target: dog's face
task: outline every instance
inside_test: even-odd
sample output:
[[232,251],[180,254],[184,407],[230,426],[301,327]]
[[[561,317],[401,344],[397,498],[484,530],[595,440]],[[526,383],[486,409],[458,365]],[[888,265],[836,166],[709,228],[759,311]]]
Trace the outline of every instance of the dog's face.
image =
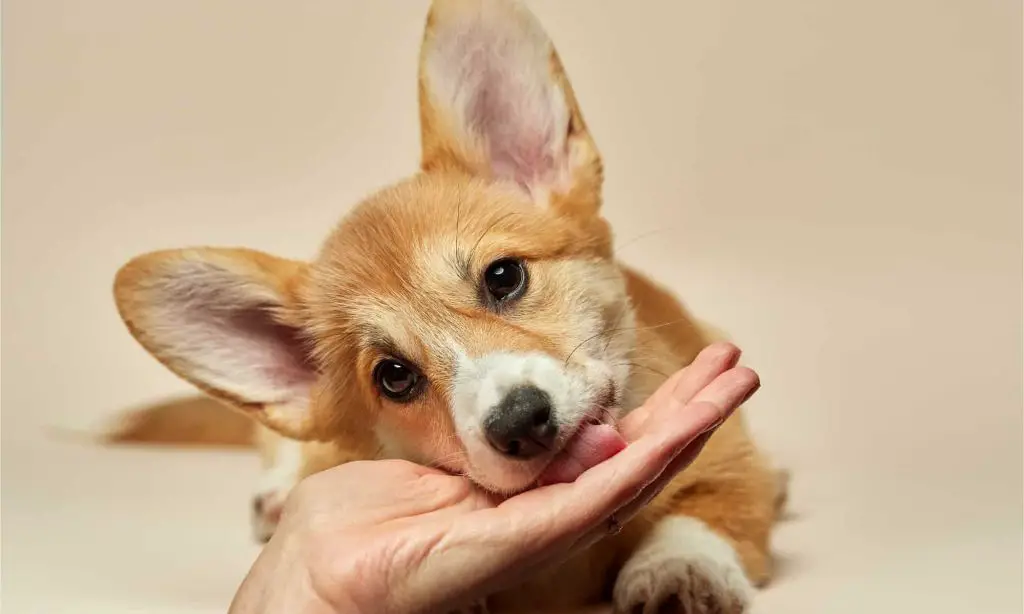
[[426,174],[380,193],[362,205],[337,229],[310,270],[302,291],[303,318],[327,387],[321,390],[315,409],[330,414],[359,400],[387,453],[466,473],[483,486],[502,491],[523,489],[586,420],[611,420],[628,370],[626,355],[632,344],[631,312],[618,269],[576,224],[536,205],[514,188],[461,178]]
[[530,13],[508,0],[443,0],[432,6],[421,53],[420,100],[423,137],[423,173],[371,196],[344,219],[312,263],[292,262],[245,250],[181,250],[151,254],[136,259],[120,271],[115,291],[122,316],[141,343],[168,367],[212,394],[231,401],[286,436],[378,444],[387,453],[461,472],[492,491],[513,492],[529,486],[586,421],[613,421],[629,370],[633,317],[621,274],[612,259],[608,227],[599,215],[602,166],[555,51]]

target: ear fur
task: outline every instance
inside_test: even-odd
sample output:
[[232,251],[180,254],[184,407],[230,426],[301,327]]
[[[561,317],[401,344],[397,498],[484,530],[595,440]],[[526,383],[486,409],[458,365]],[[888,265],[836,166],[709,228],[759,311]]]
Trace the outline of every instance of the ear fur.
[[602,178],[601,158],[583,120],[570,84],[555,49],[541,25],[525,6],[514,0],[434,0],[428,17],[420,57],[419,88],[422,144],[422,169],[427,172],[460,172],[493,179],[513,181],[528,191],[537,203],[590,214],[599,209]]
[[133,259],[118,272],[113,290],[120,315],[138,342],[170,370],[206,392],[249,413],[269,427],[288,436],[305,439],[313,429],[309,401],[316,376],[299,326],[295,287],[306,265],[250,250],[203,248],[154,252]]

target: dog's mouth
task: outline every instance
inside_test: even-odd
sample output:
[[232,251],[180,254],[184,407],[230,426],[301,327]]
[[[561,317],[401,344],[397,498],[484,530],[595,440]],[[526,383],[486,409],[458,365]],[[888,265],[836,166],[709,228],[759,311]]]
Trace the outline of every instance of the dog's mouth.
[[595,404],[593,415],[583,421],[566,439],[564,443],[537,480],[538,485],[573,481],[589,468],[616,454],[626,446],[626,442],[615,426],[615,418],[612,408],[614,401],[614,391],[606,395],[605,402]]

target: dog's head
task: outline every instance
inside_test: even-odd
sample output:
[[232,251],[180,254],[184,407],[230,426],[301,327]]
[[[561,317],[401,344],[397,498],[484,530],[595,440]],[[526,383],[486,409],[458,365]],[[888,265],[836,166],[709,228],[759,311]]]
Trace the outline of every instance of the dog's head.
[[422,132],[422,172],[368,198],[345,217],[312,263],[295,262],[241,249],[190,249],[150,253],[128,263],[117,276],[115,294],[122,317],[141,344],[173,371],[213,395],[236,404],[276,431],[299,439],[330,439],[379,445],[388,453],[462,472],[487,489],[516,492],[534,482],[555,455],[588,421],[613,421],[629,371],[633,317],[621,273],[612,259],[610,231],[600,215],[602,164],[554,48],[535,18],[519,4],[506,0],[438,0],[431,9],[421,52],[419,85]]

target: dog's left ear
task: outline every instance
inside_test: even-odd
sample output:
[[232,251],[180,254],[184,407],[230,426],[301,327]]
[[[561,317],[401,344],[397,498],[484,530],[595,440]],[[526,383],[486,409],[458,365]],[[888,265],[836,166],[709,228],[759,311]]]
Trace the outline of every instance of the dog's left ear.
[[115,280],[114,292],[118,310],[133,336],[148,351],[173,372],[213,396],[241,410],[281,434],[298,439],[312,438],[315,430],[310,401],[317,375],[300,320],[296,286],[307,266],[303,263],[279,258],[251,250],[224,248],[199,248],[153,252],[135,258],[119,270]]
[[427,172],[463,172],[476,176],[517,182],[540,204],[567,209],[567,213],[595,214],[600,206],[602,171],[600,155],[587,129],[554,46],[535,17],[523,5],[513,0],[435,0],[428,17],[420,58],[419,89],[422,138],[422,169]]

